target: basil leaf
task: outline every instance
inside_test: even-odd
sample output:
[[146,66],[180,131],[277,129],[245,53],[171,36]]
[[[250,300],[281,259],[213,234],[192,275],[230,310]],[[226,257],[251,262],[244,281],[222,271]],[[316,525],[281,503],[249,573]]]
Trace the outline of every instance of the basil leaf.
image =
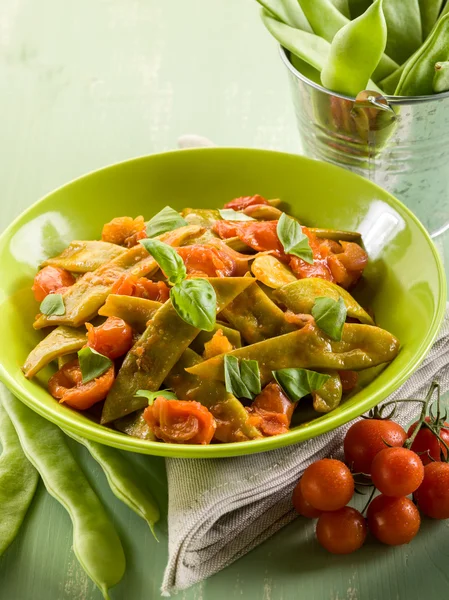
[[220,216],[225,220],[236,221],[255,221],[255,219],[245,214],[246,213],[236,211],[232,209],[219,209]]
[[259,369],[258,362],[254,360],[242,360],[240,364],[237,358],[232,355],[225,355],[224,360],[225,382],[226,390],[238,398],[246,398],[252,400],[261,390],[260,374]]
[[153,216],[147,224],[146,231],[149,238],[155,237],[164,233],[186,225],[189,223],[176,211],[169,206],[165,206],[160,212]]
[[315,391],[319,390],[330,377],[330,375],[317,372],[305,369],[288,368],[272,372],[275,379],[290,399],[291,401],[296,402],[305,396]]
[[48,294],[41,303],[39,309],[41,313],[49,316],[51,315],[55,315],[59,316],[64,315],[66,311],[62,295],[60,294]]
[[169,390],[163,390],[155,391],[145,390],[141,389],[136,392],[135,397],[142,397],[147,398],[149,407],[154,403],[154,402],[157,397],[163,397],[167,399],[173,399],[177,400],[177,396],[173,392]]
[[167,277],[170,283],[175,284],[183,280],[186,276],[186,269],[183,261],[174,248],[158,240],[150,239],[142,239],[144,240],[139,240],[149,254],[151,254]]
[[82,382],[86,383],[100,376],[112,366],[112,361],[107,357],[99,353],[88,346],[87,346],[78,351],[78,356],[80,368],[82,376]]
[[339,297],[338,302],[331,298],[327,297],[317,297],[312,310],[312,315],[314,318],[317,325],[332,339],[336,341],[341,341],[343,328],[346,319],[347,311],[345,304],[342,297]]
[[253,360],[243,359],[240,364],[240,372],[241,378],[243,382],[251,394],[255,396],[261,393],[261,384],[259,366],[257,360]]
[[302,259],[309,264],[313,264],[313,253],[309,243],[309,239],[302,231],[301,225],[297,221],[283,213],[278,221],[277,230],[278,237],[284,249],[285,253],[294,255]]
[[216,319],[217,302],[215,290],[211,284],[207,279],[199,278],[191,278],[177,283],[170,291],[170,297],[173,305],[177,313],[184,321],[197,328],[207,331],[212,331],[215,325]]

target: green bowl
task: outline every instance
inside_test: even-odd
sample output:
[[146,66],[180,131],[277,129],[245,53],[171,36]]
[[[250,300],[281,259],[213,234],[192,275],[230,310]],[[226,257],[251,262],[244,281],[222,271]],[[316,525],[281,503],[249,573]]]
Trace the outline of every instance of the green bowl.
[[[420,364],[436,337],[445,312],[446,286],[444,272],[439,256],[425,229],[408,209],[385,191],[370,182],[343,169],[295,155],[261,150],[208,148],[177,151],[140,158],[109,167],[82,177],[43,198],[14,221],[0,238],[0,329],[3,335],[0,350],[0,379],[32,409],[62,427],[90,439],[126,450],[155,455],[203,458],[242,455],[276,448],[303,441],[331,430],[360,415],[384,399],[404,382]],[[27,381],[20,369],[29,351],[44,335],[31,327],[38,308],[30,289],[37,268],[44,259],[58,253],[74,239],[99,239],[103,224],[116,216],[143,214],[147,219],[168,204],[177,210],[186,207],[220,207],[232,198],[256,193],[271,198],[278,197],[290,205],[291,212],[307,225],[360,231],[370,259],[360,294],[368,300],[375,312],[378,323],[400,339],[402,347],[398,357],[367,387],[342,403],[336,410],[294,428],[286,434],[248,442],[205,446],[173,445],[136,439],[96,424],[86,417],[55,401],[46,391],[46,382],[52,370],[49,366],[32,381]]]

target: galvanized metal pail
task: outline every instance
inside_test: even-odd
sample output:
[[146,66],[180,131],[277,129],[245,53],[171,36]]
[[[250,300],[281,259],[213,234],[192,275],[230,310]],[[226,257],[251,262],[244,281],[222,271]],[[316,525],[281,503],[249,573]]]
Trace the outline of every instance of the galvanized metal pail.
[[353,98],[331,92],[298,72],[289,61],[289,52],[281,47],[281,56],[288,69],[296,116],[304,153],[313,158],[324,160],[349,169],[373,181],[399,198],[413,211],[435,237],[449,228],[449,93],[419,97],[401,97],[383,96],[376,92],[365,91]]

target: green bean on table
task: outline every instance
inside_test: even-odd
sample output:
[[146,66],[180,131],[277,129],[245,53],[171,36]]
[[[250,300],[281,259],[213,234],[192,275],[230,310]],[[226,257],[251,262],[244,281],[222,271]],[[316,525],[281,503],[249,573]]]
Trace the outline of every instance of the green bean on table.
[[0,558],[16,536],[34,496],[39,479],[39,475],[24,453],[15,429],[3,405],[0,396],[0,439],[2,450],[0,458]]
[[331,90],[350,95],[355,97],[362,90],[367,88],[371,75],[379,63],[385,48],[387,37],[387,30],[385,18],[382,9],[382,0],[377,0],[364,14],[347,24],[336,33],[331,45],[329,56],[321,74],[321,79],[324,86]]
[[3,387],[1,393],[3,404],[14,425],[26,456],[40,474],[49,493],[65,507],[69,514],[73,524],[73,546],[75,554],[85,571],[101,590],[105,599],[109,598],[108,589],[120,582],[125,570],[125,557],[119,537],[101,502],[91,487],[81,469],[75,460],[67,444],[64,433],[56,426],[38,415],[18,400]]
[[147,522],[155,538],[154,524],[160,519],[160,512],[156,502],[145,483],[143,475],[138,473],[132,464],[119,450],[84,438],[67,430],[67,435],[86,447],[91,455],[101,467],[105,474],[112,492],[133,511]]

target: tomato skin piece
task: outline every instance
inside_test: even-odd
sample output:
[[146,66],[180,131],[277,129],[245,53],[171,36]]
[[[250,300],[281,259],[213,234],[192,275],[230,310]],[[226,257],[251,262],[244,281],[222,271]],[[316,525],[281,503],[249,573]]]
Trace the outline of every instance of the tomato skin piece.
[[347,431],[344,441],[344,445],[345,461],[353,472],[371,474],[371,466],[374,458],[379,452],[387,447],[386,444],[393,446],[403,446],[407,436],[405,430],[398,424],[392,421],[376,419],[362,419],[353,424]]
[[423,481],[424,475],[424,467],[418,455],[412,451],[402,447],[395,447],[393,448],[386,448],[377,454],[372,462],[371,473],[372,482],[379,491],[385,495],[395,497],[406,496],[416,491]]
[[[411,449],[419,455],[424,465],[426,465],[434,461],[441,461],[441,452],[445,459],[447,456],[447,451],[443,444],[440,443],[438,439],[431,430],[425,426],[421,428],[412,444]],[[445,423],[445,427],[440,428],[439,436],[449,445],[449,424]],[[416,428],[417,423],[413,423],[406,434],[410,437]],[[426,422],[430,423],[430,417],[426,417]]]
[[405,497],[389,497],[382,494],[373,499],[368,508],[367,515],[369,529],[376,538],[383,543],[388,545],[395,546],[409,543],[415,537],[419,530],[421,521],[418,509],[411,500]]
[[116,217],[103,226],[102,235],[102,241],[124,246],[130,248],[136,245],[140,239],[146,238],[146,228],[143,216],[139,216],[134,219],[125,215],[124,217]]
[[157,397],[153,404],[145,409],[143,415],[149,426],[153,431],[156,437],[168,443],[200,444],[205,445],[210,443],[214,435],[216,429],[216,425],[214,417],[206,407],[195,401],[177,400],[169,400],[162,397]]
[[336,283],[347,289],[353,285],[359,280],[368,261],[368,255],[359,245],[353,242],[347,242],[341,241],[342,252],[329,254],[328,259],[328,264]]
[[415,493],[415,498],[422,513],[434,519],[449,519],[449,464],[444,462],[431,462],[424,467],[424,479],[421,485]]
[[353,390],[357,386],[358,380],[358,373],[355,371],[338,371],[339,376],[341,381],[343,393],[347,393]]
[[352,474],[346,465],[340,461],[326,458],[313,463],[306,469],[300,481],[301,490],[305,500],[310,504],[316,508],[323,511],[334,511],[344,507],[349,502],[353,495],[354,491],[354,482]]
[[270,381],[261,392],[254,400],[250,407],[245,408],[250,415],[249,422],[261,432],[265,436],[271,436],[286,433],[289,429],[292,416],[296,405],[286,396],[279,384]]
[[334,282],[334,278],[329,267],[326,255],[328,253],[322,253],[320,243],[315,234],[306,227],[302,227],[302,231],[308,238],[310,247],[313,253],[313,264],[310,264],[297,256],[289,255],[290,260],[289,265],[290,267],[299,278],[315,277]]
[[237,198],[231,201],[224,205],[224,209],[243,210],[249,206],[260,205],[268,205],[270,204],[266,199],[259,195],[253,195],[255,196],[241,197]]
[[316,527],[316,537],[321,546],[333,554],[349,554],[359,549],[365,541],[367,534],[367,528],[365,519],[360,512],[350,506],[346,506],[332,512],[324,512],[319,518]]
[[167,301],[169,297],[169,287],[162,281],[154,282],[144,277],[138,278],[132,275],[124,274],[116,281],[112,288],[111,293],[119,295],[125,295],[137,297],[163,302]]
[[51,395],[62,403],[66,404],[75,409],[80,410],[85,410],[104,399],[112,386],[115,377],[114,372],[114,366],[112,366],[104,373],[99,377],[84,384],[82,382],[82,376],[78,358],[67,363],[50,378],[48,384],[48,389]]
[[127,352],[133,344],[133,331],[130,325],[121,319],[116,317],[109,317],[102,325],[95,327],[91,323],[86,323],[86,327],[88,332],[87,337],[87,345],[91,348],[113,360],[121,356]]
[[236,263],[229,254],[214,247],[198,244],[176,248],[177,252],[181,257],[185,265],[188,275],[212,277],[230,277],[234,275],[236,268]]
[[307,518],[318,518],[322,514],[321,510],[315,508],[306,501],[303,496],[301,489],[300,482],[299,480],[293,491],[292,498],[292,502],[295,509],[298,514]]
[[41,302],[51,293],[58,293],[64,288],[71,286],[75,283],[75,277],[68,271],[58,267],[46,266],[37,273],[34,279],[32,289],[36,301]]

